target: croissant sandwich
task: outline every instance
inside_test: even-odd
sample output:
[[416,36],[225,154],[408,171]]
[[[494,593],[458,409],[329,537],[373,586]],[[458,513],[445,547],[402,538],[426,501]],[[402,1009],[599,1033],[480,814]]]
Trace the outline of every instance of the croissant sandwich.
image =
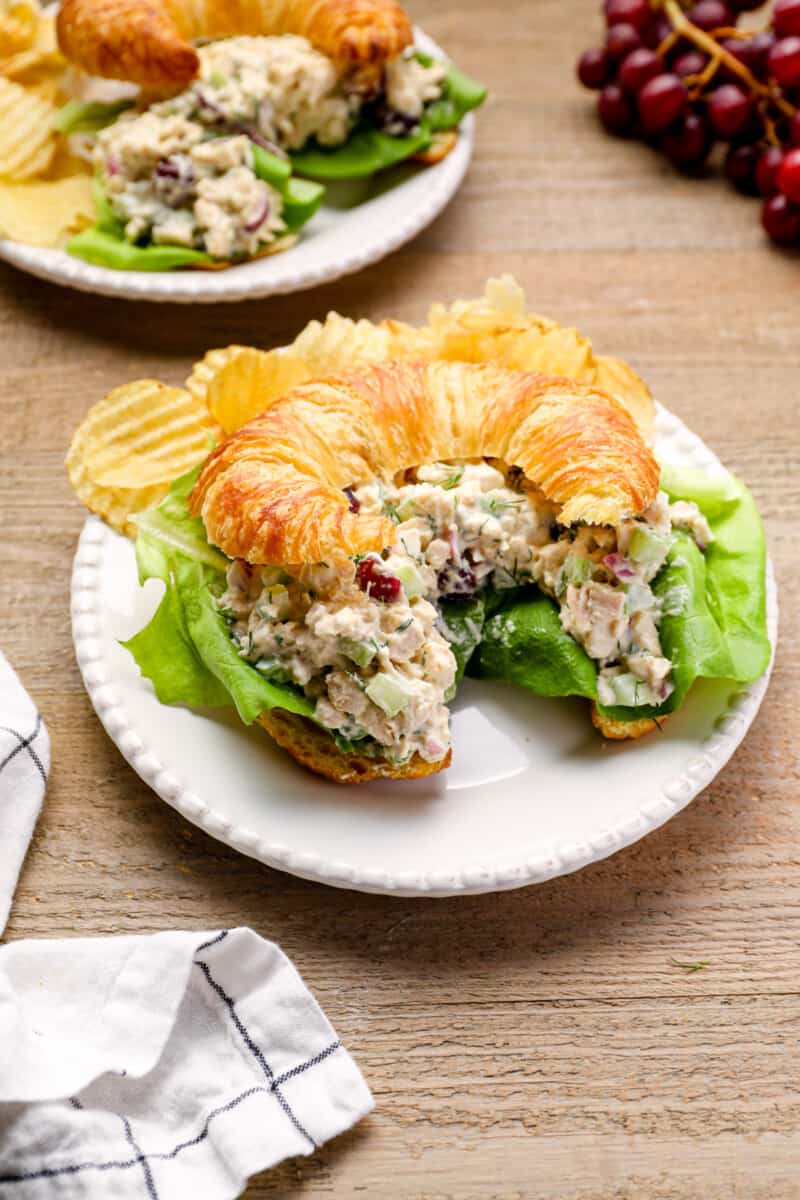
[[485,99],[486,90],[446,61],[415,48],[409,19],[395,0],[95,0],[63,0],[57,19],[62,51],[86,71],[142,85],[137,99],[111,103],[70,101],[56,118],[59,131],[94,136],[96,226],[72,238],[67,251],[96,264],[119,269],[215,268],[286,248],[323,201],[325,181],[370,176],[410,157],[423,164],[436,164],[455,147],[462,118]]
[[[763,546],[757,514],[745,489],[731,479],[661,469],[626,406],[594,385],[480,362],[390,360],[307,380],[272,400],[264,412],[221,440],[200,466],[177,479],[160,506],[135,517],[140,577],[161,577],[167,590],[151,623],[125,643],[164,703],[235,704],[245,722],[258,721],[299,763],[337,782],[414,778],[439,772],[451,762],[449,706],[463,673],[509,681],[547,695],[583,695],[592,701],[594,724],[608,737],[640,737],[680,704],[696,675],[755,678],[770,655],[764,627]],[[149,384],[139,383],[97,422],[130,431]],[[171,405],[173,440],[185,437],[186,416],[168,388],[159,403]],[[126,467],[111,468],[107,449],[97,477],[132,482]],[[70,455],[85,451],[99,424],[79,432]],[[152,420],[141,436],[152,448],[157,427]]]

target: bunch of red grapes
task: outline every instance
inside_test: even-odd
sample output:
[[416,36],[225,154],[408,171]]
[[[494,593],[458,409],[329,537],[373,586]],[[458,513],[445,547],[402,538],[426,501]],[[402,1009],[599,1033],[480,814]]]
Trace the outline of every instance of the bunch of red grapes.
[[736,27],[741,12],[760,8],[764,0],[648,0],[605,0],[606,38],[604,47],[585,51],[578,63],[578,76],[585,86],[598,91],[598,117],[611,134],[639,137],[661,150],[674,165],[688,172],[701,170],[716,143],[726,143],[725,173],[741,192],[763,196],[762,225],[774,242],[787,245],[800,243],[800,0],[775,0],[770,29],[759,32]]

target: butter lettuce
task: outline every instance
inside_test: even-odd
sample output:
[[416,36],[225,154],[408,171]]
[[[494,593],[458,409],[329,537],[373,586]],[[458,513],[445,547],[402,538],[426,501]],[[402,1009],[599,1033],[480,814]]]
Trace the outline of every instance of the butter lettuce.
[[163,581],[166,589],[161,602],[149,625],[122,644],[130,651],[144,676],[150,679],[161,703],[216,707],[235,705],[242,720],[249,725],[266,709],[277,707],[313,718],[314,706],[293,686],[269,681],[239,655],[216,601],[225,589],[225,572],[230,560],[208,544],[202,520],[189,514],[188,499],[200,467],[178,479],[160,506],[138,517],[136,551],[140,583],[154,577]]
[[[663,469],[661,485],[672,500],[693,500],[709,521],[715,540],[704,555],[686,533],[676,534],[665,565],[652,587],[664,604],[660,634],[664,654],[672,660],[675,690],[661,706],[599,707],[603,713],[622,721],[667,714],[679,707],[696,678],[703,677],[749,682],[758,678],[769,664],[770,646],[766,629],[765,542],[759,514],[748,490],[731,475],[709,476],[706,472],[669,467]],[[596,701],[597,666],[561,627],[557,605],[533,588],[517,594],[485,623],[481,643],[469,666],[469,673],[480,677],[506,679],[541,695],[585,696]]]

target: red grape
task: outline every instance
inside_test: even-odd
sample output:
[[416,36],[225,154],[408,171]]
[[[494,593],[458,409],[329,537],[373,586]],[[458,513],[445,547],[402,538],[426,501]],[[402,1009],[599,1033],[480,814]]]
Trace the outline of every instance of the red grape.
[[632,95],[636,95],[649,80],[662,73],[663,65],[660,58],[651,50],[642,47],[633,51],[623,60],[619,72],[619,83],[625,91]]
[[773,12],[773,25],[778,38],[800,35],[800,0],[776,0]]
[[356,576],[359,587],[375,600],[386,603],[394,602],[399,597],[402,585],[400,579],[390,574],[383,574],[378,570],[381,560],[370,556],[361,560],[356,567]]
[[761,155],[758,162],[756,172],[756,185],[760,194],[768,198],[778,193],[779,189],[777,177],[778,170],[783,160],[784,152],[778,147],[773,146],[765,150]]
[[592,89],[598,89],[604,86],[611,74],[611,66],[607,52],[603,49],[589,49],[580,56],[577,67],[577,73],[581,83],[586,87]]
[[786,154],[777,172],[777,181],[779,189],[787,198],[795,204],[800,204],[800,147],[789,150]]
[[[724,49],[744,65],[757,77],[762,76],[766,73],[769,53],[775,41],[774,37],[769,31],[745,38],[726,38],[719,43]],[[740,77],[734,73],[723,68],[724,78],[740,84]]]
[[647,0],[606,0],[605,6],[606,20],[609,27],[619,23],[628,23],[632,25],[638,30],[642,30],[651,18],[652,11]]
[[676,166],[686,168],[697,167],[708,157],[713,141],[704,120],[697,113],[689,113],[677,129],[672,130],[664,137],[661,148],[664,153]]
[[688,91],[678,76],[670,73],[657,76],[646,83],[638,95],[638,109],[646,134],[656,135],[664,132],[685,113],[688,103]]
[[794,87],[800,85],[800,37],[791,37],[776,41],[770,52],[768,61],[770,73],[782,87]]
[[633,50],[641,46],[642,42],[638,32],[631,24],[621,23],[613,26],[609,29],[606,41],[606,49],[610,58],[615,61],[619,61]]
[[600,119],[607,130],[615,134],[626,134],[633,128],[635,121],[635,116],[632,106],[622,90],[617,84],[609,84],[600,93],[598,100],[598,112]]
[[772,197],[766,201],[763,207],[761,217],[764,230],[772,240],[780,244],[788,244],[800,242],[800,208],[793,206],[786,196],[778,194]]
[[751,103],[747,94],[735,84],[724,84],[713,91],[708,101],[708,118],[715,132],[721,137],[727,140],[741,132],[747,124],[751,114]]
[[642,39],[645,45],[651,49],[656,49],[672,32],[672,24],[664,14],[656,17],[653,21],[644,28],[642,35]]
[[689,75],[693,75],[700,74],[704,69],[708,61],[707,57],[698,51],[692,50],[684,53],[674,62],[672,69],[675,74],[683,78]]
[[789,140],[792,145],[800,145],[800,111],[797,111],[791,119],[789,130]]
[[734,17],[728,5],[721,0],[698,0],[687,14],[689,21],[701,29],[707,31],[711,31],[718,28],[732,26],[734,22]]
[[729,148],[725,162],[725,172],[727,177],[740,192],[752,195],[757,194],[757,189],[755,176],[760,154],[757,146],[750,144],[733,145]]

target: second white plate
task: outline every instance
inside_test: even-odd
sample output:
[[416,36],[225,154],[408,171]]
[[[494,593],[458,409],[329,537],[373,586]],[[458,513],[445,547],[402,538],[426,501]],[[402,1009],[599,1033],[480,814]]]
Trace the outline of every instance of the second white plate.
[[[441,163],[428,167],[406,163],[366,180],[328,187],[327,201],[303,230],[299,242],[285,252],[215,272],[187,270],[156,273],[112,270],[84,262],[59,249],[38,248],[0,239],[0,259],[45,280],[85,291],[136,300],[187,303],[231,302],[296,291],[317,286],[361,269],[381,259],[417,235],[437,217],[458,190],[471,159],[474,139],[474,119],[470,113],[462,120],[457,146]],[[416,43],[428,52],[442,54],[437,45],[417,29]]]

